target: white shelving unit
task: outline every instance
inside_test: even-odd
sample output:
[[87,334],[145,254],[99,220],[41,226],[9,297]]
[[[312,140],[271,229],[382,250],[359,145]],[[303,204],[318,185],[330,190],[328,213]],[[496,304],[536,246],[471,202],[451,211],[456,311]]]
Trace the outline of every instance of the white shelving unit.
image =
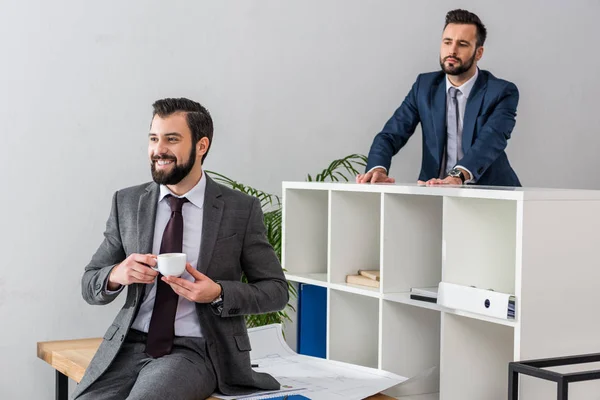
[[[382,369],[416,379],[410,384],[391,389],[389,394],[403,399],[480,400],[507,399],[508,361],[600,352],[600,262],[596,252],[600,247],[600,191],[478,187],[426,187],[414,185],[363,185],[336,183],[283,182],[283,262],[288,280],[327,287],[327,358]],[[409,298],[410,287],[436,286],[441,281],[509,293],[516,295],[516,319],[499,319]],[[522,377],[520,400],[555,398],[555,386],[533,378]],[[346,275],[357,273],[358,269],[380,269],[381,288],[372,288],[345,284]],[[570,395],[600,393],[599,383],[572,384]]]

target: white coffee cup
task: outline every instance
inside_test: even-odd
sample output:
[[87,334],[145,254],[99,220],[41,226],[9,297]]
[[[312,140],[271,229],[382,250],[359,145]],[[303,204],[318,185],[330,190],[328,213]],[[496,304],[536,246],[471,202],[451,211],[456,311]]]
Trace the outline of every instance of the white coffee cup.
[[152,267],[152,269],[159,272],[165,276],[171,276],[180,277],[184,273],[186,265],[187,257],[186,253],[165,253],[157,255],[157,263],[155,267]]

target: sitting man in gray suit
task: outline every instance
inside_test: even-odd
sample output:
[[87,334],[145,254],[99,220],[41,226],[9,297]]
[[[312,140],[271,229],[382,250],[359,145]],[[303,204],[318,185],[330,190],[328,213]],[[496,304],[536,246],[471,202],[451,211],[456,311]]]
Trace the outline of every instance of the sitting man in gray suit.
[[[102,243],[85,269],[82,280],[83,298],[92,305],[110,304],[127,286],[125,303],[106,333],[104,339],[72,397],[79,399],[158,399],[197,400],[206,398],[216,390],[232,395],[280,388],[279,384],[272,376],[252,371],[249,354],[250,344],[243,315],[271,312],[284,308],[288,300],[288,286],[276,254],[266,238],[260,202],[255,198],[217,184],[203,172],[202,165],[212,142],[213,124],[208,111],[198,103],[184,98],[160,100],[154,103],[148,150],[153,182],[117,191],[114,196]],[[187,254],[186,272],[179,278],[161,275],[149,268],[156,265],[156,254],[182,251]],[[241,283],[242,272],[249,282]]]

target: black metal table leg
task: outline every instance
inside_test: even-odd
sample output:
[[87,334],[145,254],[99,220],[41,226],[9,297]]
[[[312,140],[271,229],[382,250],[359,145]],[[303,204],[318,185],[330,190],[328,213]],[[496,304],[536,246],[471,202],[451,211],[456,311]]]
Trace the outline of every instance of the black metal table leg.
[[568,380],[562,379],[557,382],[558,387],[557,388],[557,400],[568,400]]
[[55,381],[55,400],[68,400],[68,377],[60,372],[61,371],[56,370]]

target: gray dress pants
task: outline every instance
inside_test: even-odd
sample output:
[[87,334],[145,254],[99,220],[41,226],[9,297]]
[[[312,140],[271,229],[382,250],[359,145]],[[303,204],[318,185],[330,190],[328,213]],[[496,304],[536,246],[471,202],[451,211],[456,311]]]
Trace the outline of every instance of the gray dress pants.
[[87,389],[76,400],[198,400],[208,398],[216,390],[216,377],[211,363],[206,354],[206,346],[204,338],[186,337],[175,337],[172,353],[156,359],[145,354],[146,340],[146,334],[135,330],[130,330],[116,358],[106,371]]

